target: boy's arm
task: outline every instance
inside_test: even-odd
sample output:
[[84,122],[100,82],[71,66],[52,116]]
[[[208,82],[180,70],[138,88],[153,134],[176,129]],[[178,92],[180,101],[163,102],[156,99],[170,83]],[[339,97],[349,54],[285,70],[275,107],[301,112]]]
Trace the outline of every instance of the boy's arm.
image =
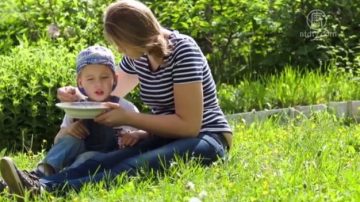
[[72,123],[67,127],[61,127],[54,140],[55,145],[59,140],[61,138],[65,136],[66,135],[70,135],[79,139],[85,139],[89,134],[89,132],[87,128],[82,124],[81,120],[79,120]]
[[118,140],[119,148],[130,147],[128,146],[133,146],[141,140],[149,137],[150,135],[149,133],[143,130],[136,130],[134,131],[124,131],[120,132]]
[[60,129],[56,135],[54,139],[54,144],[56,144],[59,140],[61,138],[65,135],[66,135],[67,131],[67,128],[60,128]]
[[71,86],[64,86],[66,87],[61,87],[57,89],[57,98],[62,102],[75,102],[86,98],[86,96],[85,96],[81,93],[77,87]]
[[136,130],[138,131],[133,131],[133,133],[137,134],[135,135],[139,137],[139,139],[145,139],[149,137],[150,135],[147,131],[141,130]]
[[61,138],[67,133],[67,129],[74,121],[75,120],[71,118],[65,114],[65,116],[63,118],[62,122],[60,126],[60,129],[56,135],[54,139],[54,144],[56,144],[59,140]]

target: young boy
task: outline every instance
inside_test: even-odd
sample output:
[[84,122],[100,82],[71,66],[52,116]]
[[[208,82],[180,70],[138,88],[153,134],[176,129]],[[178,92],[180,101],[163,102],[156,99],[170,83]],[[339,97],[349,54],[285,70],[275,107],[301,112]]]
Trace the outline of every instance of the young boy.
[[[90,119],[84,120],[75,120],[65,115],[59,131],[55,138],[55,145],[49,151],[46,157],[38,166],[35,172],[37,176],[46,176],[54,174],[66,167],[71,165],[79,155],[87,151],[108,152],[126,146],[131,146],[135,144],[141,139],[147,136],[146,132],[126,126],[118,127],[116,129],[99,124]],[[77,79],[77,84],[80,91],[87,97],[86,101],[109,102],[113,102],[117,103],[126,110],[138,112],[138,109],[131,103],[123,99],[110,95],[115,88],[117,83],[117,77],[115,73],[115,63],[113,53],[108,49],[101,46],[91,46],[81,51],[77,57],[76,63]],[[135,131],[130,135],[118,140],[117,130],[121,129]],[[97,154],[96,152],[89,152],[76,162],[81,161]]]
[[[81,158],[75,162],[83,161],[95,155],[100,155],[100,152],[107,152],[127,146],[132,146],[137,143],[140,139],[147,137],[148,134],[144,131],[125,126],[116,127],[116,129],[103,125],[97,123],[90,119],[79,120],[73,119],[65,115],[59,131],[55,138],[55,143],[42,161],[32,173],[39,177],[53,175],[73,163],[77,157]],[[138,109],[131,103],[121,98],[109,95],[115,89],[117,81],[117,77],[115,73],[115,66],[114,57],[111,51],[105,47],[97,46],[91,46],[81,51],[77,57],[76,63],[77,79],[77,84],[80,91],[87,97],[86,101],[107,102],[113,102],[117,103],[126,110],[138,112]],[[118,130],[121,129],[132,132],[118,139]],[[80,154],[84,154],[82,159]],[[95,152],[87,152],[89,151],[97,151]]]

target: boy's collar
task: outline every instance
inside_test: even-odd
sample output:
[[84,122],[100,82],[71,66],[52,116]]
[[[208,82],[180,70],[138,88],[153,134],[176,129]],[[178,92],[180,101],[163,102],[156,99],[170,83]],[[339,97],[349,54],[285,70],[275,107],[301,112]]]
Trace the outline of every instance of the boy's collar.
[[[109,98],[103,101],[104,102],[109,102],[118,103],[120,101],[120,97],[114,96],[112,95],[108,97]],[[81,99],[80,102],[89,101],[93,101],[91,99],[87,98],[85,99]]]

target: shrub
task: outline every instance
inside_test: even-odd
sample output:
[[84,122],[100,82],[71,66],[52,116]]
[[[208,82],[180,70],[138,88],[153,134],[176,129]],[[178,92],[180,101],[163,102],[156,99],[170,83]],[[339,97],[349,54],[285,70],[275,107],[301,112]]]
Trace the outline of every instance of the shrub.
[[[315,69],[335,62],[337,66],[351,71],[359,66],[359,58],[360,40],[358,36],[360,16],[360,1],[342,0],[326,0],[322,1],[312,0],[297,1],[287,0],[259,1],[235,0],[222,1],[204,0],[146,0],[142,2],[150,6],[165,27],[176,29],[195,38],[208,58],[214,77],[216,81],[237,84],[246,77],[258,78],[265,74],[280,73],[287,64]],[[71,1],[59,0],[55,1],[49,0],[10,0],[0,3],[2,10],[0,14],[0,52],[6,52],[25,38],[31,42],[46,38],[53,43],[65,45],[72,51],[78,42],[85,44],[104,43],[104,38],[102,32],[102,17],[104,9],[113,0],[99,0],[93,1],[81,0]],[[319,28],[308,26],[306,16],[314,9],[323,10],[327,24]],[[48,33],[49,26],[53,30]]]
[[59,128],[63,113],[54,106],[57,101],[56,92],[58,87],[67,85],[74,84],[74,61],[75,56],[73,53],[69,53],[67,49],[61,46],[57,47],[46,45],[39,47],[28,47],[24,44],[14,49],[6,55],[0,55],[0,127],[1,138],[0,147],[6,147],[14,149],[27,148],[32,147],[36,150],[40,148],[43,139],[51,142]]
[[348,72],[342,69],[337,69],[331,66],[325,74],[318,71],[300,70],[297,68],[287,66],[279,75],[264,76],[258,80],[254,81],[246,79],[242,81],[237,85],[222,84],[218,86],[218,91],[220,104],[225,113],[235,113],[254,110],[252,109],[260,110],[277,108],[281,108],[300,105],[325,104],[330,101],[334,101],[355,100],[360,99],[360,94],[358,73]]
[[0,54],[9,51],[12,47],[18,45],[23,40],[28,40],[30,43],[45,39],[55,44],[60,44],[67,47],[71,50],[74,50],[78,43],[87,44],[104,43],[102,23],[102,17],[104,9],[112,0],[98,0],[94,1],[80,0],[70,1],[60,0],[56,1],[50,0],[10,0],[0,3],[2,10],[0,13],[1,22],[0,20]]
[[[56,93],[57,88],[69,85],[76,85],[75,80],[75,59],[78,51],[85,47],[82,45],[75,46],[73,52],[69,52],[67,48],[63,46],[56,46],[40,40],[37,44],[30,46],[25,42],[14,48],[7,55],[0,55],[0,133],[1,139],[0,144],[0,148],[6,147],[17,150],[25,148],[36,150],[40,150],[44,139],[49,143],[43,146],[49,147],[52,143],[54,137],[59,129],[60,124],[64,114],[62,110],[58,109],[54,104],[57,102]],[[138,107],[140,111],[149,111],[142,105],[137,88],[126,97]]]

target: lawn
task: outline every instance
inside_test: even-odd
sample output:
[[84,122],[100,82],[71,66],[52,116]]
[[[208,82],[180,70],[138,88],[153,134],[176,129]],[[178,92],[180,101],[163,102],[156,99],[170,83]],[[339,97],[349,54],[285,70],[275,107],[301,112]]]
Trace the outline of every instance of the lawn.
[[[280,119],[274,118],[261,123],[257,122],[249,126],[234,122],[234,142],[233,147],[228,158],[224,163],[218,162],[209,167],[201,167],[195,161],[185,164],[180,161],[174,162],[171,168],[163,175],[152,174],[128,179],[124,176],[119,176],[115,184],[107,190],[103,184],[91,185],[85,187],[80,193],[70,192],[65,196],[55,196],[47,193],[35,198],[36,201],[360,201],[360,126],[352,121],[339,120],[329,114],[318,114],[309,119],[300,118],[292,120],[285,124]],[[43,157],[44,153],[32,154],[16,153],[14,159],[21,169],[30,169]],[[0,201],[11,201],[12,199],[6,191],[1,196]]]

